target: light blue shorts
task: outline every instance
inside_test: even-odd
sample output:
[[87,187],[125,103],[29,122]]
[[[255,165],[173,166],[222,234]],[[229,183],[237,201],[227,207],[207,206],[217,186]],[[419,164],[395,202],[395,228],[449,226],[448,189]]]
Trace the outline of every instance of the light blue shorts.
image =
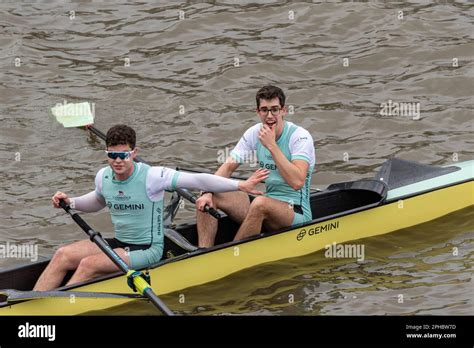
[[298,213],[295,212],[293,221],[291,226],[292,226],[308,222],[309,221],[311,221],[311,219],[306,217],[302,214]]

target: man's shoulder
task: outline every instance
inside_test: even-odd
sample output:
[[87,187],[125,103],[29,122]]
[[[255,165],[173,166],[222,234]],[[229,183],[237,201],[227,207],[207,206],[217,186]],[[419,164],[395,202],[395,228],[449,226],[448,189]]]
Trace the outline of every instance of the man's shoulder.
[[102,178],[104,174],[107,170],[111,170],[110,166],[106,166],[102,168],[97,171],[96,176],[97,177],[98,177]]
[[164,171],[165,168],[161,166],[151,166],[148,173],[150,175],[161,175]]
[[[101,194],[103,184],[103,180],[104,178],[107,179],[109,175],[110,177],[112,174],[110,166],[107,166],[102,168],[96,173],[95,179],[96,191]],[[110,172],[107,174],[103,174],[109,169]]]
[[296,139],[301,137],[305,137],[312,138],[312,137],[309,131],[303,127],[295,124],[291,122],[287,121],[288,122],[290,127],[294,129],[294,130],[292,133],[290,138],[292,139]]
[[150,166],[148,173],[149,176],[157,177],[162,178],[166,176],[168,174],[173,173],[176,171],[172,169],[167,167],[159,166]]
[[247,129],[244,133],[244,135],[249,134],[258,134],[258,132],[262,126],[262,123],[257,123],[248,128]]
[[258,123],[248,128],[244,133],[241,138],[241,142],[242,140],[246,143],[252,146],[256,143],[256,141],[258,138],[258,134],[260,129],[262,125],[261,123]]
[[309,134],[309,131],[304,128],[304,127],[294,123],[290,121],[286,121],[290,127],[294,128],[296,130],[294,131],[303,132],[308,132]]

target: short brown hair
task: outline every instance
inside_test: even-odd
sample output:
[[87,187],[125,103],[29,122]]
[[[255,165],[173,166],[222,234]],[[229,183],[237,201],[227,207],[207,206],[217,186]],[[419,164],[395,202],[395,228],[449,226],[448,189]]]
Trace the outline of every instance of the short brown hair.
[[133,151],[136,145],[136,134],[134,130],[130,127],[122,124],[118,124],[111,127],[108,131],[106,135],[106,147],[118,145],[129,145]]
[[285,95],[282,90],[278,87],[270,85],[268,85],[263,87],[257,92],[256,97],[257,108],[259,108],[260,104],[260,99],[267,100],[271,100],[275,98],[279,98],[280,106],[283,107],[285,106],[285,99],[286,99]]

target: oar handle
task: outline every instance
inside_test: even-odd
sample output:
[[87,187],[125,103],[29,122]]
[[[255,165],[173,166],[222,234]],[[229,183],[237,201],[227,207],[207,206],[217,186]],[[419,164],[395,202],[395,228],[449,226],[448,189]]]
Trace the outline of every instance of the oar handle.
[[[187,190],[182,189],[178,188],[174,190],[180,195],[194,204],[196,203],[197,198],[193,195]],[[86,128],[92,132],[94,134],[100,138],[105,141],[106,140],[106,136],[103,132],[96,128],[92,125],[87,125]],[[222,217],[220,213],[215,209],[206,204],[204,210],[217,219],[219,219]],[[148,163],[139,156],[136,156],[134,161],[143,163],[148,164]],[[192,200],[193,198],[194,196],[194,200]]]
[[[177,189],[178,193],[192,203],[195,204],[197,200],[197,197],[193,193],[186,189]],[[218,219],[222,218],[221,214],[215,209],[206,204],[204,208],[204,210],[217,219]]]

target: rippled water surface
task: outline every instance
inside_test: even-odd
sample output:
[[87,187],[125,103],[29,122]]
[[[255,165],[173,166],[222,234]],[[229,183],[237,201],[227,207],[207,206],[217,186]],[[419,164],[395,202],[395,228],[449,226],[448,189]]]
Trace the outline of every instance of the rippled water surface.
[[[82,234],[63,213],[50,207],[49,197],[58,189],[78,195],[92,190],[95,172],[104,165],[103,143],[79,129],[62,129],[48,113],[49,108],[66,100],[95,102],[96,125],[101,131],[116,123],[126,123],[136,128],[141,155],[153,164],[216,170],[218,152],[232,147],[248,127],[256,122],[254,94],[264,84],[273,83],[285,89],[293,113],[286,118],[308,129],[316,142],[317,166],[312,187],[322,188],[331,183],[370,176],[391,155],[438,166],[473,159],[473,5],[469,3],[444,4],[416,3],[329,3],[267,2],[258,6],[230,1],[182,4],[174,2],[28,2],[1,1],[0,6],[0,160],[0,242],[37,242],[41,258],[49,257],[60,244],[83,238]],[[321,253],[256,267],[207,285],[189,289],[187,304],[176,303],[174,309],[187,313],[214,314],[230,313],[275,314],[467,314],[473,311],[472,257],[474,225],[472,209],[420,226],[366,241],[366,261],[360,264],[351,260],[326,260]],[[420,103],[420,117],[380,116],[380,105],[390,101]],[[111,231],[110,217],[105,213],[88,214],[87,220],[100,231]],[[149,313],[147,304],[110,312]],[[177,221],[191,221],[195,212],[188,204]],[[2,259],[0,267],[15,265],[20,260]],[[403,306],[396,301],[401,290],[406,295]],[[164,298],[172,304],[178,294],[170,294]],[[459,247],[459,256],[452,258],[452,247]],[[288,296],[294,295],[294,304],[288,304]]]

